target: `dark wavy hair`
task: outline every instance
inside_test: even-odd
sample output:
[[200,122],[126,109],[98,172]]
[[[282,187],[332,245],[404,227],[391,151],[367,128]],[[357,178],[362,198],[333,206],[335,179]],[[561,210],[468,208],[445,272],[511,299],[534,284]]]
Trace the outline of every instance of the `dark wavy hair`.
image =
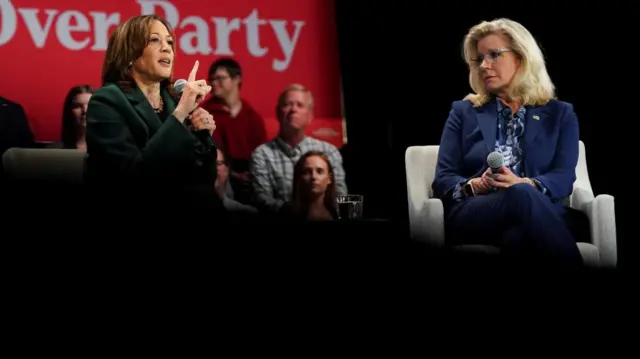
[[304,172],[304,165],[307,158],[314,157],[320,157],[327,165],[329,175],[332,180],[326,190],[324,198],[324,206],[332,215],[334,219],[338,219],[336,188],[333,168],[326,154],[320,151],[311,151],[306,153],[298,160],[294,169],[293,190],[293,197],[291,201],[291,209],[295,216],[303,217],[306,218],[309,206],[309,200],[308,192],[304,190],[304,185],[302,181],[302,177]]
[[78,133],[76,118],[73,113],[73,109],[75,105],[75,97],[80,94],[87,93],[93,94],[94,91],[90,85],[85,84],[72,87],[68,92],[64,101],[62,117],[61,139],[63,148],[75,149],[77,147]]
[[[208,79],[206,80],[210,82],[212,77],[219,67],[220,68],[225,69],[231,78],[235,78],[239,77],[242,78],[242,69],[239,63],[235,60],[231,58],[227,57],[223,57],[213,62],[209,69]],[[239,88],[242,88],[242,82],[239,83]]]
[[[141,56],[149,41],[150,31],[151,26],[154,21],[160,21],[167,29],[170,34],[175,38],[175,34],[170,24],[164,19],[155,15],[139,15],[131,18],[119,25],[110,37],[102,68],[102,74],[101,78],[103,86],[112,83],[117,85],[124,91],[132,91],[136,86],[131,71],[130,63],[134,62]],[[172,82],[171,78],[161,81],[161,87],[168,88]],[[175,57],[175,43],[171,45]]]

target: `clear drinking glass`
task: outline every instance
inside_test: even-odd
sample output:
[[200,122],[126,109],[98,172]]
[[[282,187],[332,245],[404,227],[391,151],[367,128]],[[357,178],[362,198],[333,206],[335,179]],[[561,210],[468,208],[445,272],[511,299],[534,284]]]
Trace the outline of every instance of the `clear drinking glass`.
[[345,195],[343,196],[337,196],[338,211],[338,215],[340,220],[348,220],[361,219],[363,215],[363,195]]

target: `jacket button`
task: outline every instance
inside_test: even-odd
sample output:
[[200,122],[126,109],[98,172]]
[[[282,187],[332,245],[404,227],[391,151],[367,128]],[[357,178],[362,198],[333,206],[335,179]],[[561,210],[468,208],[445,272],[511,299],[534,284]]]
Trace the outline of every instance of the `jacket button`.
[[200,167],[204,166],[203,165],[203,161],[199,160],[196,160],[196,165]]

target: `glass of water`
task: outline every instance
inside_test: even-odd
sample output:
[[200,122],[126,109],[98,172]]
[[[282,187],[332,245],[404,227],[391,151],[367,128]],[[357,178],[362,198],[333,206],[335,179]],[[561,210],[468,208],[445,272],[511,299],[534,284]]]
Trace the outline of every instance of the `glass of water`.
[[337,196],[338,214],[340,220],[347,220],[362,219],[363,213],[363,195],[345,195],[343,196]]

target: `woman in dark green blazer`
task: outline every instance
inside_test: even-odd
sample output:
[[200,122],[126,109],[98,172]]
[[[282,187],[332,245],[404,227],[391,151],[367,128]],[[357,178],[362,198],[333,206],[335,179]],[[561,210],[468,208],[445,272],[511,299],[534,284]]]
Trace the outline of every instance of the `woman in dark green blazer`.
[[106,203],[117,204],[120,210],[139,212],[141,208],[157,211],[185,206],[207,210],[221,210],[222,206],[214,191],[215,173],[216,150],[211,139],[215,126],[212,115],[197,106],[212,88],[204,80],[195,80],[198,63],[197,61],[178,102],[170,91],[175,49],[173,32],[167,21],[154,15],[145,15],[131,18],[119,26],[110,38],[102,70],[102,86],[91,98],[87,112],[87,163],[86,182],[93,191],[92,201],[99,206],[108,207]]

